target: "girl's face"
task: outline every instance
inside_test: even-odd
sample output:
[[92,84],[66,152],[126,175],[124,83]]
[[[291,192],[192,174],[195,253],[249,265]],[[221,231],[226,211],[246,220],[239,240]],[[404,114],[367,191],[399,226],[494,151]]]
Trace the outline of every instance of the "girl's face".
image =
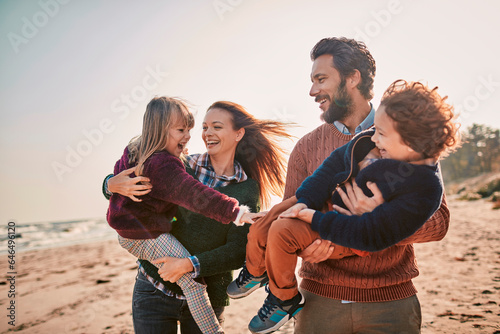
[[387,159],[392,159],[402,161],[415,161],[421,159],[420,155],[403,142],[403,140],[395,128],[395,121],[386,114],[384,106],[380,106],[375,113],[375,118],[374,122],[375,126],[375,133],[371,139],[376,145],[380,152],[381,157]]
[[233,127],[233,123],[231,115],[228,111],[218,108],[213,108],[206,113],[203,124],[202,133],[202,138],[206,146],[208,154],[212,156],[223,155],[225,154],[234,155],[238,143],[244,135],[244,129],[234,130]]
[[168,135],[167,144],[165,148],[169,153],[177,157],[179,157],[184,150],[187,144],[191,137],[190,132],[191,128],[187,128],[184,124],[180,119],[176,119],[172,126],[168,129]]

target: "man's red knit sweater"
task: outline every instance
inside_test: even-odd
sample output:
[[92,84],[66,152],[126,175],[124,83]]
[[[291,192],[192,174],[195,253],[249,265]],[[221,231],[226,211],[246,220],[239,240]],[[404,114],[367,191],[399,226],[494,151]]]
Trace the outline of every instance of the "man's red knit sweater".
[[[361,302],[377,302],[398,300],[415,295],[417,291],[411,280],[419,274],[412,244],[441,240],[447,232],[449,223],[449,212],[444,197],[441,207],[416,233],[396,245],[382,251],[373,253],[366,257],[352,256],[337,260],[329,260],[315,264],[303,261],[299,274],[302,278],[301,288],[321,296],[334,299]],[[284,198],[292,197],[304,179],[311,175],[320,164],[329,156],[332,151],[348,142],[353,136],[343,134],[332,124],[325,123],[306,135],[298,141],[290,156]]]

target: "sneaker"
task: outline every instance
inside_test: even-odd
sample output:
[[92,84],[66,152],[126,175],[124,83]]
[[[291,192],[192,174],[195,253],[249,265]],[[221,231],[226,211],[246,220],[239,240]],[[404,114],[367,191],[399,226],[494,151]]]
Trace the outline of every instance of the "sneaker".
[[276,331],[299,312],[303,307],[305,303],[305,299],[299,292],[298,295],[287,301],[281,301],[271,293],[266,286],[266,290],[269,294],[260,310],[258,312],[257,316],[254,316],[248,327],[251,332],[261,334],[270,333]]
[[269,279],[266,272],[262,276],[256,277],[251,275],[248,271],[245,265],[244,265],[237,278],[232,282],[231,282],[227,288],[227,293],[231,298],[235,299],[242,298],[247,296],[254,291],[263,286],[267,285]]

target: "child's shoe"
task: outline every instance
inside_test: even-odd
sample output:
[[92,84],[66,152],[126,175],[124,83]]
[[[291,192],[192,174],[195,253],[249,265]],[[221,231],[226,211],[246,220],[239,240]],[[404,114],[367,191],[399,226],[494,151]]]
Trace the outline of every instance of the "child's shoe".
[[305,303],[305,298],[300,293],[291,299],[290,300],[282,301],[273,295],[266,286],[266,289],[269,293],[269,294],[260,310],[258,312],[257,316],[254,316],[248,327],[252,333],[257,334],[271,333],[277,330],[298,313],[303,307]]
[[232,282],[231,282],[227,288],[227,293],[231,298],[236,299],[248,296],[251,293],[261,287],[266,285],[270,280],[265,272],[262,276],[256,277],[251,275],[248,271],[245,265],[244,265],[237,278]]

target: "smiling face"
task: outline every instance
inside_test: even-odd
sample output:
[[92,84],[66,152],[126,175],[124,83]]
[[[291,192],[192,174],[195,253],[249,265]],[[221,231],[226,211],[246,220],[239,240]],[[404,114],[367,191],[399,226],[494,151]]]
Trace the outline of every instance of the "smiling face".
[[347,91],[345,85],[345,78],[343,79],[338,71],[333,66],[333,55],[324,54],[318,57],[314,60],[311,75],[312,85],[309,94],[314,97],[316,102],[320,103],[319,107],[323,111],[321,118],[328,123],[332,123],[337,120],[341,121],[348,117],[352,110],[352,100]]
[[180,117],[176,117],[176,118],[172,125],[168,130],[167,141],[165,148],[169,153],[177,157],[179,157],[184,150],[187,144],[191,137],[190,132],[191,128],[186,127],[185,122],[181,121]]
[[402,141],[403,140],[400,135],[396,130],[394,120],[387,115],[384,106],[381,106],[376,110],[374,123],[375,127],[375,133],[371,139],[376,145],[380,152],[381,157],[387,159],[392,159],[402,161],[415,161],[421,159],[421,155],[416,152]]
[[212,108],[206,113],[203,124],[202,137],[207,149],[208,154],[213,157],[221,156],[226,154],[234,157],[237,145],[243,136],[244,133],[244,129],[234,130],[232,118],[231,114],[226,110],[218,108]]

